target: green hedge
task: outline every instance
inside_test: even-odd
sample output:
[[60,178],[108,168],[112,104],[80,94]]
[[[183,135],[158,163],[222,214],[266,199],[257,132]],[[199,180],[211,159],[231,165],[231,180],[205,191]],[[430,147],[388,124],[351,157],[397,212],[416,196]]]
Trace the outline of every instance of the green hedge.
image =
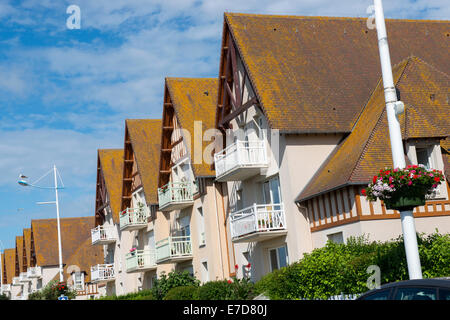
[[[316,249],[306,255],[299,261],[265,276],[255,284],[255,293],[263,293],[272,299],[325,298],[342,293],[361,293],[367,291],[367,280],[370,275],[366,271],[369,265],[376,265],[380,267],[381,275],[381,284],[408,279],[408,275],[403,238],[401,237],[391,241],[383,242],[369,242],[366,237],[348,238],[346,245],[329,242],[325,247]],[[443,235],[436,232],[428,236],[419,235],[418,240],[423,276],[428,277],[439,277],[450,276],[450,234]]]
[[152,295],[158,300],[162,300],[166,295],[170,289],[177,287],[188,286],[192,286],[197,287],[200,285],[200,281],[191,275],[186,271],[182,272],[172,271],[167,274],[162,273],[158,279],[156,279],[152,288]]
[[175,287],[170,289],[167,293],[163,299],[164,300],[196,300],[197,298],[197,292],[199,288],[198,286],[181,286],[179,287]]
[[118,295],[107,296],[101,297],[96,300],[155,300],[155,299],[152,293],[152,290],[148,289],[140,291],[117,296]]

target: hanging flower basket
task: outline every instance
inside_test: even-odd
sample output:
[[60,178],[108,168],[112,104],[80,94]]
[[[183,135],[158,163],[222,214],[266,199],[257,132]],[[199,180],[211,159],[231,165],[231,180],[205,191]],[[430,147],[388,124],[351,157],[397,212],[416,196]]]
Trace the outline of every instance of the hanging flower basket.
[[372,183],[369,184],[367,188],[362,190],[362,195],[366,196],[369,201],[383,200],[387,209],[402,210],[411,210],[415,207],[425,205],[425,198],[427,194],[432,194],[437,187],[444,179],[442,172],[434,169],[428,170],[422,165],[410,165],[403,169],[390,169],[380,170],[378,175],[373,177]]

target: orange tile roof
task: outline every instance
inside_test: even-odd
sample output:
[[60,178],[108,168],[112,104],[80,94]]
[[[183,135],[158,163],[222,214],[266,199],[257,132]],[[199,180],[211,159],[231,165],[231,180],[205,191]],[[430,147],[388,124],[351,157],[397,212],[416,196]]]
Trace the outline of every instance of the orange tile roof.
[[[368,30],[366,23],[368,18],[348,18],[285,16],[225,13],[225,22],[231,33],[254,88],[259,101],[271,127],[286,132],[306,133],[317,132],[350,132],[367,100],[381,75],[376,30]],[[449,21],[411,20],[396,20],[386,19],[392,64],[397,64],[403,59],[413,54],[446,72],[450,69],[450,59],[448,59]]]
[[[35,249],[36,261],[37,266],[54,266],[59,264],[57,229],[56,219],[41,219],[37,220],[32,220],[31,225]],[[91,230],[95,225],[95,217],[78,217],[74,218],[60,218],[62,245],[62,258],[64,264],[70,257],[80,246],[87,239],[91,239]]]
[[109,201],[114,223],[119,223],[119,215],[121,203],[122,186],[123,164],[123,149],[98,149],[98,156],[106,187]]
[[[392,160],[387,119],[385,110],[384,91],[380,80],[377,87],[371,96],[352,132],[332,153],[323,164],[297,198],[296,201],[303,201],[322,193],[336,189],[348,184],[365,184],[370,182],[371,177],[377,173],[380,168],[392,167]],[[436,70],[426,63],[415,57],[410,57],[394,67],[393,72],[396,85],[400,92],[401,99],[405,104],[405,113],[399,116],[399,120],[404,139],[420,137],[434,137],[441,138],[450,135],[450,116],[448,102],[440,94],[449,90],[449,82],[443,81],[446,75]],[[423,97],[427,88],[437,93],[435,100],[431,103],[427,103]],[[411,121],[411,115],[415,115],[414,121]],[[423,94],[415,94],[421,90]],[[418,116],[426,115],[425,119]]]
[[15,268],[16,262],[15,258],[16,256],[15,252],[15,248],[10,248],[12,249],[5,249],[4,252],[4,261],[6,274],[7,284],[11,284],[12,282],[12,278],[16,276]]
[[[64,265],[63,272],[64,279],[66,282],[72,272],[85,272],[86,274],[85,282],[90,282],[91,278],[90,268],[95,265],[104,263],[103,246],[93,246],[90,238],[79,245],[79,246],[71,256],[64,262],[65,266]],[[52,280],[59,280],[59,273]]]
[[[212,142],[203,140],[202,137],[207,129],[215,129],[215,112],[217,104],[218,86],[218,80],[215,78],[166,78],[166,83],[179,125],[183,129],[187,130],[191,137],[189,146],[191,155],[194,151],[194,141],[197,139],[202,139],[202,156],[205,149]],[[203,161],[203,155],[201,163],[192,163],[194,175],[200,177],[215,176],[215,172],[211,167],[211,163]],[[194,121],[202,121],[202,132],[199,132],[202,136],[194,137]],[[193,156],[190,161],[194,162]]]
[[23,230],[23,236],[24,244],[26,255],[26,266],[29,267],[31,266],[31,228],[28,228]]
[[16,254],[17,254],[16,258],[18,262],[19,267],[18,272],[23,272],[23,236],[16,236]]
[[142,183],[147,205],[156,204],[158,203],[157,193],[159,166],[160,148],[161,142],[160,133],[162,128],[160,119],[126,119],[126,130],[128,130],[139,173]]

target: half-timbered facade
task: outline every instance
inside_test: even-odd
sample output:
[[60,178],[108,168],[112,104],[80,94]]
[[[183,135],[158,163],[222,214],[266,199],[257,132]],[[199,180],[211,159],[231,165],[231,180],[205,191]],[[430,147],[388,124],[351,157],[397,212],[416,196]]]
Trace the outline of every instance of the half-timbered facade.
[[[216,180],[226,183],[228,191],[229,215],[228,223],[238,265],[244,266],[251,262],[251,271],[240,267],[240,277],[248,273],[255,281],[264,274],[301,258],[304,253],[324,244],[315,240],[317,228],[326,229],[325,223],[310,218],[311,210],[328,207],[345,207],[346,219],[356,222],[358,191],[352,183],[328,197],[324,195],[308,200],[316,206],[306,210],[298,196],[332,156],[343,141],[353,132],[380,77],[376,32],[367,28],[364,19],[258,15],[226,13],[224,17],[216,117],[216,126],[225,138],[222,149],[215,154]],[[448,61],[445,57],[445,30],[449,23],[418,21],[388,20],[386,24],[389,32],[392,61],[398,63],[412,54],[418,54],[430,64],[448,70]],[[429,136],[435,140],[433,151],[439,149],[437,139],[443,136]],[[327,220],[336,223],[338,218],[329,215]],[[414,129],[426,131],[426,124]],[[439,217],[434,217],[433,223],[439,224]],[[414,144],[414,136],[406,143]],[[432,51],[423,42],[432,44]],[[436,97],[438,93],[424,93]],[[412,26],[417,32],[412,34]],[[349,157],[353,151],[347,150]],[[438,207],[446,204],[438,202]],[[392,229],[392,237],[397,235]],[[416,111],[410,110],[410,116]]]
[[158,264],[174,264],[174,268],[180,271],[187,270],[203,282],[211,280],[228,278],[230,274],[232,253],[225,227],[225,217],[222,190],[215,184],[215,176],[212,166],[213,160],[212,155],[215,145],[214,112],[217,95],[217,79],[166,78],[165,83],[164,102],[162,123],[161,156],[158,186],[159,214],[158,219],[167,221],[166,231],[158,230],[156,245]]

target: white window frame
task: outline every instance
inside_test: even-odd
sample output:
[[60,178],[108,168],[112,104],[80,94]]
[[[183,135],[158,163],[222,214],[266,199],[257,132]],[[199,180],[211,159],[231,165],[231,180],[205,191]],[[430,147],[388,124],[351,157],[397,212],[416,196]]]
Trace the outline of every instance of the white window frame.
[[[84,290],[85,287],[84,274],[83,272],[74,272],[72,276],[73,281],[73,285],[76,291],[77,290]],[[79,277],[79,279],[76,278]]]
[[[283,248],[284,246],[286,253],[286,266],[289,265],[289,257],[287,244],[285,244],[280,246],[269,248],[268,251],[269,262],[270,272],[272,272],[281,268],[280,263],[279,249]],[[271,251],[274,250],[275,250],[278,268],[277,269],[273,269],[272,265],[271,256]]]

